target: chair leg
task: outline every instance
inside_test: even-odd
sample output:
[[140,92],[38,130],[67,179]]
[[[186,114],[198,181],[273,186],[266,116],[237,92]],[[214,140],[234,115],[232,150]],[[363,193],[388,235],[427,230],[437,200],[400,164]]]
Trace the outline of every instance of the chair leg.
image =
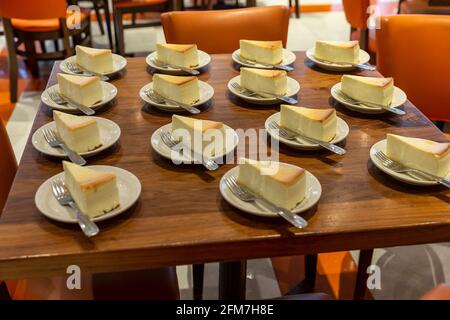
[[5,300],[11,300],[11,297],[7,288],[6,283],[0,280],[0,301]]
[[18,65],[16,52],[16,48],[14,40],[13,28],[9,19],[3,19],[3,23],[6,41],[7,42],[8,58],[9,73],[10,85],[10,101],[13,103],[17,102],[18,96]]
[[300,9],[299,0],[295,0],[295,13],[297,20],[300,16]]
[[24,41],[25,48],[27,52],[27,55],[26,62],[29,68],[33,78],[38,78],[39,76],[39,72],[38,63],[35,57],[36,57],[36,52],[34,40],[26,39]]
[[110,13],[108,1],[106,0],[104,3],[103,10],[104,8],[106,26],[107,30],[108,38],[111,51],[112,50],[114,50],[114,47],[112,35],[112,30]]
[[373,253],[373,249],[369,249],[365,250],[361,250],[360,252],[358,266],[356,282],[354,294],[354,300],[364,300],[367,289],[367,282],[368,276],[367,269],[370,265],[372,261]]
[[197,301],[202,300],[203,298],[203,294],[204,274],[204,264],[194,264],[193,267],[193,299]]
[[369,29],[365,29],[367,30],[361,30],[360,33],[360,40],[359,40],[361,48],[362,49],[367,52],[369,51]]
[[103,25],[103,20],[101,15],[100,8],[96,2],[94,1],[93,7],[95,12],[96,16],[100,31],[101,35],[104,35],[105,33],[105,31]]
[[315,285],[316,281],[317,271],[317,263],[318,255],[316,254],[304,255],[305,271],[305,276],[304,280],[299,283],[288,292],[288,295],[291,295],[314,292]]
[[116,43],[118,54],[124,56],[125,54],[124,34],[122,15],[120,11],[116,13],[116,35],[117,43]]

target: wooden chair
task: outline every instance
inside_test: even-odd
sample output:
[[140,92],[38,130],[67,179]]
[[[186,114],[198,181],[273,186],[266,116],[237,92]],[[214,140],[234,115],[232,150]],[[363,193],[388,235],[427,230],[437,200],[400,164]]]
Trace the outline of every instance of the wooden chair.
[[114,50],[113,40],[112,35],[111,14],[109,6],[108,0],[69,0],[74,4],[79,4],[79,2],[91,2],[92,7],[86,8],[95,12],[96,17],[99,27],[101,35],[104,35],[105,33],[103,22],[103,18],[101,12],[102,9],[104,12],[106,26],[106,30],[108,38],[109,46],[111,50]]
[[269,6],[265,7],[257,7],[238,9],[206,11],[198,11],[168,12],[161,15],[161,19],[167,43],[196,43],[198,48],[209,53],[230,53],[239,48],[239,39],[267,40],[282,40],[284,46],[286,46],[290,11],[288,7],[284,6]]
[[[37,62],[40,60],[49,60],[62,59],[72,55],[72,49],[70,43],[70,36],[75,44],[85,44],[90,45],[90,18],[87,14],[81,13],[80,29],[69,29],[67,25],[72,26],[76,25],[77,13],[67,15],[66,10],[66,0],[47,0],[46,5],[42,5],[42,2],[33,0],[2,0],[0,3],[0,16],[3,22],[8,51],[9,61],[10,91],[10,98],[11,102],[17,102],[17,90],[18,72],[17,55],[24,57],[33,77],[39,77],[39,71]],[[46,40],[52,40],[55,44],[55,51],[51,52],[47,52],[45,45]],[[40,42],[40,52],[36,47],[36,42]],[[59,40],[62,40],[62,48],[59,48]]]
[[358,33],[357,37],[359,40],[361,49],[366,51],[370,51],[375,52],[374,41],[370,41],[369,34],[370,36],[368,27],[367,22],[369,18],[368,8],[370,5],[370,0],[343,0],[342,2],[347,22],[351,25],[350,36],[351,40],[354,33]]
[[[113,0],[113,11],[115,31],[116,41],[116,50],[118,54],[125,55],[125,46],[124,33],[125,29],[146,27],[160,25],[162,21],[159,19],[154,19],[148,22],[142,23],[137,23],[136,16],[139,12],[139,14],[151,12],[163,12],[169,10],[169,2],[166,0]],[[132,18],[130,24],[124,24],[123,19],[125,14],[131,14]]]
[[[295,15],[297,19],[300,18],[300,5],[299,0],[294,0],[294,4],[295,8],[294,7]],[[289,6],[291,9],[292,5],[292,0],[289,0]]]
[[440,15],[438,14],[449,15],[450,13],[450,0],[400,0],[398,7],[398,14],[433,14]]

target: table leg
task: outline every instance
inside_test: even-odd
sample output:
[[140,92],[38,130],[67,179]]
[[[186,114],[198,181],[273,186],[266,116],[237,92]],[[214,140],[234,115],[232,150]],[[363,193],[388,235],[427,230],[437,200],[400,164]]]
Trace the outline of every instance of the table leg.
[[228,262],[221,262],[219,268],[219,300],[245,300],[246,286],[246,277],[247,261],[243,260],[244,261]]
[[204,273],[204,264],[194,264],[193,267],[193,299],[197,301],[203,299],[203,293]]
[[104,7],[105,19],[107,30],[107,32],[110,48],[113,52],[114,50],[114,46],[112,37],[112,33],[111,18],[109,6],[109,2],[107,0],[105,1],[104,2]]
[[249,7],[256,7],[256,0],[246,0],[246,6]]
[[315,292],[314,291],[316,281],[317,271],[317,264],[318,254],[310,254],[304,256],[305,270],[305,278],[288,292],[288,295],[292,295]]
[[354,294],[354,300],[360,300],[364,299],[367,289],[367,282],[368,276],[367,269],[370,265],[372,261],[373,249],[369,249],[365,250],[361,250],[360,252],[358,266],[356,282]]

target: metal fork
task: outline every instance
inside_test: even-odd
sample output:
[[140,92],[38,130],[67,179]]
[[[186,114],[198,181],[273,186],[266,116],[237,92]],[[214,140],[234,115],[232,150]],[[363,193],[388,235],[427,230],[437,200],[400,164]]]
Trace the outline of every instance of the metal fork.
[[294,70],[294,68],[286,65],[277,65],[262,63],[253,61],[246,59],[239,55],[236,55],[238,61],[245,64],[254,65],[252,66],[260,65],[276,69],[283,70],[289,72]]
[[180,66],[175,65],[166,63],[161,61],[154,58],[149,59],[157,66],[163,68],[167,69],[169,68],[178,69],[187,73],[195,76],[200,74],[201,73],[197,70]]
[[65,64],[69,70],[70,71],[73,73],[80,75],[89,76],[96,76],[100,77],[102,81],[109,81],[109,77],[108,77],[104,75],[88,71],[82,68],[78,65],[69,61],[66,61]]
[[149,89],[145,89],[144,92],[148,98],[155,102],[159,104],[165,104],[170,106],[170,105],[184,109],[193,114],[197,114],[201,112],[200,110],[195,107],[182,103],[163,97],[155,92],[155,91]]
[[435,181],[442,185],[447,186],[445,187],[450,188],[450,179],[442,178],[444,177],[439,177],[421,170],[407,167],[389,158],[381,151],[376,151],[375,155],[382,163],[386,167],[398,173],[413,173],[418,174],[427,178],[427,179]]
[[372,71],[376,70],[376,66],[372,65],[368,63],[361,64],[361,63],[354,64],[352,63],[348,63],[332,62],[327,60],[321,59],[316,58],[318,57],[314,57],[315,59],[319,61],[327,64],[346,65],[351,65],[354,67],[358,67],[364,70]]
[[301,229],[307,227],[308,223],[305,219],[298,215],[290,211],[272,204],[272,203],[257,195],[256,195],[245,188],[238,185],[235,176],[231,176],[224,179],[225,183],[232,193],[238,197],[241,200],[245,202],[251,202],[258,203],[262,205],[267,209],[272,212],[274,212],[289,222],[296,227]]
[[[165,144],[172,150],[176,150],[174,151],[180,150],[182,146],[180,142],[175,140],[172,136],[170,132],[168,132],[160,131],[160,136],[164,144]],[[206,168],[211,171],[216,170],[220,167],[219,166],[214,160],[206,158],[203,154],[198,153],[193,150],[191,150],[193,154],[194,158],[194,160],[201,161],[202,165]]]
[[70,193],[65,186],[62,179],[56,179],[51,182],[53,195],[54,195],[60,205],[64,206],[68,206],[72,208],[75,212],[77,221],[84,234],[88,237],[93,237],[99,233],[99,229],[97,225],[86,215],[82,213],[78,206],[74,201]]
[[305,136],[297,133],[285,128],[282,128],[279,124],[272,120],[269,124],[270,129],[278,130],[280,136],[288,140],[295,140],[298,142],[302,143],[299,138],[321,146],[322,147],[336,154],[340,155],[344,155],[346,152],[346,150],[334,144],[326,142]]
[[74,163],[79,164],[77,165],[82,165],[86,164],[86,161],[78,154],[65,145],[66,144],[59,140],[53,131],[54,130],[48,129],[43,129],[43,135],[46,141],[51,147],[56,148],[58,147],[63,149],[69,159]]
[[385,106],[377,104],[362,102],[359,101],[352,98],[346,94],[341,90],[335,89],[335,94],[336,94],[342,99],[351,104],[369,107],[372,106],[382,108],[388,111],[398,115],[404,115],[407,113],[406,112],[400,109],[393,107]]
[[51,100],[53,100],[56,104],[61,105],[65,105],[67,104],[79,110],[85,114],[88,115],[92,115],[96,113],[93,109],[77,103],[67,98],[62,96],[56,89],[50,89],[52,90],[48,90],[48,94]]
[[291,97],[285,96],[279,96],[274,94],[263,92],[255,92],[241,86],[241,85],[236,82],[232,82],[231,85],[233,88],[239,91],[243,94],[250,97],[255,96],[265,98],[269,97],[270,98],[275,98],[289,104],[295,104],[299,102],[295,99]]

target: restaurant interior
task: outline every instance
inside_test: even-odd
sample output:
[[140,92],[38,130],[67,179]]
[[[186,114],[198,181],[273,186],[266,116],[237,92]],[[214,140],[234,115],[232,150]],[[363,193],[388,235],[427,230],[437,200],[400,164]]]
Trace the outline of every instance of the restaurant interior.
[[450,300],[450,0],[19,0],[0,0],[0,300],[274,300]]

